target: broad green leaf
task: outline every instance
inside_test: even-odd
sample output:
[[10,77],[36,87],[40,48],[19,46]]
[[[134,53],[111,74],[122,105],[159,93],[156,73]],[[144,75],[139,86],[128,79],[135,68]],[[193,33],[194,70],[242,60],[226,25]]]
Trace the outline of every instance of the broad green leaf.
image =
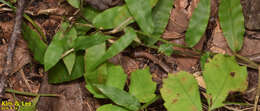
[[26,106],[22,106],[22,104],[19,104],[20,106],[18,111],[36,111],[36,105],[38,101],[40,96],[36,96],[32,101],[30,105]]
[[105,84],[107,76],[107,69],[106,64],[103,65],[96,69],[97,70],[92,71],[90,70],[93,66],[95,62],[101,58],[105,52],[106,48],[106,46],[104,42],[101,44],[99,44],[94,46],[87,49],[86,48],[85,55],[85,71],[86,71],[84,75],[86,83],[86,88],[95,96],[93,97],[100,98],[105,98],[105,96],[97,89],[92,85],[94,84]]
[[149,33],[150,33],[150,34],[154,32],[154,25],[152,15],[152,7],[149,2],[151,1],[147,0],[125,0],[125,1],[127,5],[128,9],[134,18],[137,22],[139,26],[144,32]]
[[[154,24],[154,34],[152,35],[156,35],[159,38],[164,31],[168,23],[172,7],[173,7],[173,1],[175,0],[159,0],[155,7],[153,8],[152,13],[153,20]],[[148,44],[152,45],[153,44],[158,40],[151,38],[149,38]]]
[[243,44],[243,35],[245,32],[244,23],[244,19],[242,9],[242,7],[239,0],[223,0],[220,2],[219,9],[219,18],[221,27],[223,31],[223,33],[226,39],[229,46],[232,50],[232,51],[236,51],[235,52],[240,50]]
[[200,0],[197,6],[193,12],[189,24],[185,37],[185,41],[189,47],[192,47],[196,45],[200,40],[204,33],[205,33],[208,22],[210,15],[210,0]]
[[77,38],[76,37],[74,48],[76,50],[84,50],[98,44],[104,43],[105,41],[111,38],[112,38],[112,36],[108,36],[103,34],[99,32],[97,33],[96,33],[90,36],[81,36]]
[[99,111],[130,111],[126,109],[115,105],[110,104],[106,104],[101,106],[96,110]]
[[74,52],[68,55],[63,58],[64,63],[67,69],[69,74],[71,74],[73,68],[76,58],[76,53]]
[[79,8],[80,6],[80,0],[67,0],[69,4],[75,8]]
[[112,64],[109,64],[108,67],[108,74],[106,84],[106,86],[109,86],[117,88],[123,90],[127,79],[127,73],[126,75],[122,67],[120,66],[116,66]]
[[244,66],[239,66],[235,59],[235,57],[231,56],[221,55],[223,54],[219,54],[215,56],[214,57],[214,58],[207,63],[206,62],[205,69],[203,75],[206,84],[208,97],[208,101],[211,106],[210,107],[211,110],[219,107],[224,106],[224,102],[230,91],[231,92],[238,91],[242,91],[246,90],[247,86],[247,68]]
[[94,70],[97,67],[103,63],[107,60],[111,58],[116,55],[129,46],[132,42],[137,36],[135,31],[133,30],[135,29],[130,28],[126,28],[125,31],[125,35],[124,35],[118,40],[114,43],[112,45],[106,52],[94,65],[93,69],[90,70]]
[[63,45],[64,38],[64,34],[63,34],[66,29],[67,29],[68,25],[68,23],[62,23],[61,29],[55,34],[52,41],[48,47],[44,55],[44,65],[45,71],[47,71],[58,63],[61,58],[61,56],[65,50],[64,49],[64,43]]
[[[75,28],[76,27],[72,27],[69,31],[69,32],[64,35],[64,40],[63,42],[64,50],[68,50],[72,48],[74,46],[75,40],[77,37],[77,32]],[[71,72],[73,68],[75,62],[76,56],[75,52],[72,52],[72,53],[68,55],[63,58],[64,63],[67,69],[69,74],[71,74]]]
[[41,64],[45,63],[44,62],[44,56],[43,56],[47,48],[47,46],[40,38],[39,34],[35,31],[30,28],[30,27],[25,24],[21,25],[23,26],[23,30],[22,31],[23,37],[27,42],[29,48],[32,52],[35,60],[39,62]]
[[83,8],[81,12],[84,18],[86,18],[86,19],[90,21],[88,22],[92,22],[95,17],[101,12],[97,10],[90,6],[87,6]]
[[158,2],[158,0],[150,0],[150,4],[153,8]]
[[131,80],[129,88],[129,93],[135,96],[140,101],[138,102],[146,103],[150,101],[156,96],[155,93],[156,87],[156,83],[152,81],[152,76],[149,71],[149,68],[146,68],[142,70],[136,70],[136,71],[131,73]]
[[105,11],[99,14],[94,18],[93,23],[96,27],[103,29],[112,29],[117,27],[122,24],[124,25],[120,27],[122,28],[135,21],[132,18],[130,13],[129,13],[127,8],[126,5],[122,5],[124,6],[119,6],[105,10]]
[[206,63],[208,59],[209,57],[210,59],[210,53],[208,52],[204,53],[200,58],[200,66],[202,70],[203,72],[204,70],[204,68]]
[[77,37],[77,29],[76,31],[75,27],[72,27],[64,36],[64,40],[62,40],[63,42],[64,50],[68,50],[72,48],[73,48],[73,47],[75,43],[75,41]]
[[137,99],[133,96],[123,90],[121,90],[117,88],[112,87],[103,85],[95,85],[101,92],[109,98],[115,103],[126,108],[130,110],[137,111],[140,107],[141,106]]
[[60,61],[52,68],[48,71],[48,79],[49,83],[61,83],[74,80],[79,78],[83,76],[84,72],[84,58],[83,53],[82,55],[79,51],[76,55],[76,60],[72,70],[71,74],[69,74],[67,69],[66,68],[66,67],[62,61]]
[[171,56],[173,52],[173,45],[171,44],[161,44],[158,50],[158,51],[163,53],[168,56]]
[[169,111],[202,111],[202,106],[201,104],[199,91],[198,84],[196,81],[196,79],[190,74],[186,72],[180,72],[176,74],[169,74],[167,79],[164,79],[162,89],[160,90],[162,97],[165,102],[164,105],[167,109]]

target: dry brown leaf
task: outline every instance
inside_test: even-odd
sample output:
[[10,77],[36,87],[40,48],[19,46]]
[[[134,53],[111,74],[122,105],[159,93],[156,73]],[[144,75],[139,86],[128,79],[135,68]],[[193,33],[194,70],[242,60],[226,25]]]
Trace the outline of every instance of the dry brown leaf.
[[[12,73],[14,73],[21,69],[23,66],[31,62],[31,57],[29,51],[29,49],[28,49],[26,44],[24,40],[19,40],[17,43],[17,44],[14,55],[13,62],[13,68]],[[5,60],[4,59],[6,55],[7,45],[6,43],[5,45],[1,45],[0,48],[0,72],[2,72],[4,63],[5,63]]]

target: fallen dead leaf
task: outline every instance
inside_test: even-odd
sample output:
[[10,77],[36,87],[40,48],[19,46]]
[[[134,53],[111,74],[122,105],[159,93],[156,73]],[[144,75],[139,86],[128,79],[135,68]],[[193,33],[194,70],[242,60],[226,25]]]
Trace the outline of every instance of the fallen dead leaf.
[[[13,64],[13,69],[11,74],[12,74],[18,71],[19,70],[25,65],[31,62],[31,58],[30,54],[29,49],[28,49],[25,41],[20,39],[17,43],[16,48],[14,53]],[[0,48],[0,72],[4,71],[3,70],[3,65],[5,64],[5,60],[4,60],[6,56],[7,44],[3,45],[1,45]]]

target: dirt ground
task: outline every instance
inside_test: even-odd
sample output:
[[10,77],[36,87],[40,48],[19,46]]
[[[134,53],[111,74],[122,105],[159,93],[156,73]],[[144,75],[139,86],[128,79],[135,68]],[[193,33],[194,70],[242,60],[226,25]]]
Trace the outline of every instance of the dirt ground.
[[[71,82],[60,84],[48,84],[47,76],[47,72],[44,72],[43,67],[32,58],[33,56],[29,50],[25,41],[20,37],[17,43],[14,56],[14,60],[12,73],[8,77],[7,86],[9,88],[21,91],[36,93],[54,93],[64,95],[60,98],[50,97],[41,97],[37,107],[39,111],[95,111],[99,106],[110,102],[109,100],[95,99],[85,88],[84,78],[77,79]],[[129,74],[136,69],[149,66],[154,80],[158,83],[160,88],[162,83],[162,79],[167,77],[167,72],[177,72],[182,70],[197,74],[199,79],[201,71],[198,57],[194,57],[175,55],[169,57],[159,53],[155,50],[140,46],[136,48],[127,48],[127,49],[111,59],[110,62],[123,66],[125,72]],[[46,0],[32,0],[24,11],[36,22],[47,37],[49,43],[52,39],[53,35],[57,32],[59,26],[64,16],[67,18],[72,17],[77,10],[71,7],[66,1]],[[259,0],[241,0],[242,3],[245,20],[246,33],[244,37],[244,44],[242,49],[239,53],[244,56],[248,56],[260,54],[260,11]],[[166,29],[162,37],[164,39],[174,43],[184,45],[184,35],[189,23],[189,20],[196,5],[199,0],[175,0],[174,7],[171,12],[171,15]],[[211,15],[207,31],[199,43],[194,47],[199,50],[209,51],[226,54],[232,54],[223,35],[219,23],[217,14],[218,10],[218,4],[219,0],[212,0]],[[227,98],[230,101],[252,104],[252,106],[247,106],[233,105],[218,109],[215,111],[228,111],[239,110],[252,111],[256,92],[257,85],[258,71],[250,68],[248,68],[248,77],[249,87],[245,93],[233,93]],[[7,6],[0,4],[0,73],[3,68],[5,53],[7,49],[7,44],[10,38],[13,29],[15,13],[9,10]],[[163,100],[159,100],[148,107],[148,111],[167,111],[163,106]],[[33,98],[26,96],[14,95],[6,92],[6,98],[10,101],[20,100],[23,101],[29,101]],[[43,10],[54,9],[54,11],[47,13],[43,13]],[[185,49],[174,47],[175,50],[183,51]],[[204,101],[206,106],[206,99],[202,97],[202,101]],[[260,59],[256,59],[255,62],[260,62]],[[205,91],[202,87],[200,91]],[[158,89],[155,93],[159,93]]]

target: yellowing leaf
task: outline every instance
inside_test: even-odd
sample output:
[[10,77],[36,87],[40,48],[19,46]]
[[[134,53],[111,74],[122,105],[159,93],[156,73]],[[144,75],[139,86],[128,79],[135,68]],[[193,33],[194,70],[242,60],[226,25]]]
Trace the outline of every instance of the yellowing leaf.
[[160,90],[162,97],[165,102],[164,105],[167,109],[169,111],[202,111],[202,107],[200,99],[199,88],[198,90],[198,85],[194,77],[190,74],[186,72],[180,72],[176,74],[169,74],[167,79],[164,79],[163,82],[163,86],[161,90]]
[[148,102],[153,99],[156,95],[154,94],[156,89],[156,83],[152,81],[152,76],[149,71],[149,68],[147,68],[143,70],[136,70],[136,71],[131,73],[131,80],[129,88],[129,93],[133,95],[138,98],[139,102],[145,103]]
[[126,75],[122,67],[120,66],[116,66],[112,64],[109,64],[107,70],[108,70],[108,74],[106,84],[108,86],[114,87],[120,89],[122,89],[123,91],[127,78],[127,73]]
[[244,91],[247,87],[247,70],[245,66],[239,66],[235,59],[235,57],[226,56],[226,55],[219,54],[215,56],[214,57],[214,58],[207,63],[205,64],[203,76],[206,84],[208,97],[208,101],[211,106],[210,107],[211,110],[219,107],[224,106],[224,102],[229,93],[229,92],[240,91]]

